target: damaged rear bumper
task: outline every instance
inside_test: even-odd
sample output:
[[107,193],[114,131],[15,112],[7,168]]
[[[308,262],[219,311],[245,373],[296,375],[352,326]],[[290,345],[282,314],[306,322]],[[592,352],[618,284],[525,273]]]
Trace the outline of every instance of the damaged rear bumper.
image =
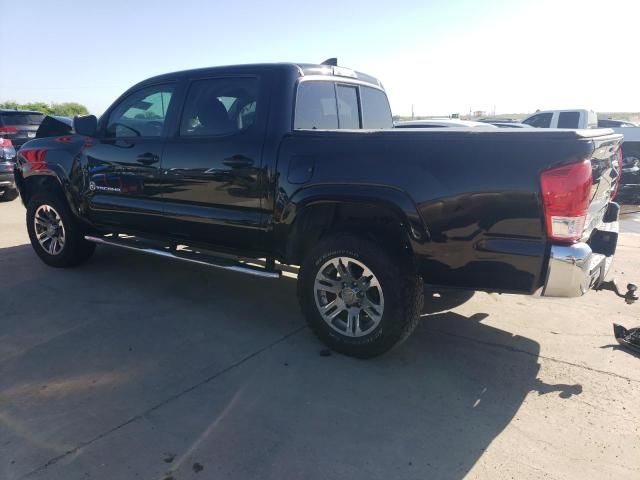
[[575,297],[583,295],[592,288],[597,288],[605,278],[612,264],[618,237],[618,220],[602,224],[592,236],[590,242],[582,242],[570,245],[553,245],[551,248],[546,280],[541,293],[543,296],[558,297]]

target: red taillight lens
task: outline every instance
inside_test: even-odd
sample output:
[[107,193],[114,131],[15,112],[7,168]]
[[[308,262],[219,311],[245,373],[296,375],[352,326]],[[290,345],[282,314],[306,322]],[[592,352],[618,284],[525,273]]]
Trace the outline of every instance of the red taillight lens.
[[590,202],[592,182],[591,162],[586,160],[581,162],[562,166],[543,172],[541,176],[541,184],[547,232],[550,239],[565,242],[574,242],[580,239],[583,231]]
[[40,149],[30,150],[32,149],[24,150],[24,149],[19,151],[19,155],[27,162],[31,165],[31,169],[35,171],[44,169],[46,165],[45,164],[45,158],[48,151]]
[[5,133],[15,133],[17,132],[17,128],[15,127],[0,127],[0,134]]
[[6,139],[0,138],[0,147],[13,147],[12,142],[10,139]]

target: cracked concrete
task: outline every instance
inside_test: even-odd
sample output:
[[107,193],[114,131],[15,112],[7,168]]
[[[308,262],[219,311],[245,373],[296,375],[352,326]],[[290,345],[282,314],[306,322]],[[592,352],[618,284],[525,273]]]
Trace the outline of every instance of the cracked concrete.
[[[471,299],[460,293],[433,300],[414,336],[392,353],[370,361],[359,361],[334,354],[326,358],[318,354],[323,347],[306,328],[296,305],[294,281],[255,279],[104,248],[85,267],[57,271],[41,265],[27,244],[23,207],[17,201],[0,205],[0,299],[4,309],[0,326],[0,478],[75,479],[301,478],[398,479],[426,478],[535,479],[609,478],[634,480],[640,476],[640,381],[639,358],[616,348],[610,327],[613,320],[626,326],[640,325],[640,305],[628,306],[608,292],[591,293],[580,299],[541,299],[518,296],[475,294]],[[632,216],[625,220],[615,270],[622,279],[640,281],[640,223]]]

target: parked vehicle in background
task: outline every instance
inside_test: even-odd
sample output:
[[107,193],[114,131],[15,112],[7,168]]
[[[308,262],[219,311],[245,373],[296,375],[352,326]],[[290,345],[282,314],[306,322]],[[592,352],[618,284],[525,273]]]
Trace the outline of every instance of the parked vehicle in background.
[[399,121],[394,123],[394,128],[477,128],[479,127],[492,128],[492,126],[483,122],[469,121],[447,118],[437,118],[435,119],[416,120],[406,121]]
[[16,153],[11,140],[0,137],[0,201],[11,200],[17,196],[17,191],[15,186],[14,175],[15,159]]
[[537,128],[558,128],[579,129],[598,128],[598,120],[596,112],[592,110],[580,109],[568,110],[557,110],[539,111],[523,120],[522,123]]
[[594,110],[580,109],[574,110],[553,110],[538,112],[522,122],[540,128],[558,128],[581,129],[600,127],[601,128],[609,128],[615,132],[623,135],[623,141],[621,149],[620,167],[621,175],[616,200],[625,204],[637,204],[640,200],[640,128],[631,122],[609,119],[598,119]]
[[172,73],[148,79],[125,92],[98,121],[93,115],[74,119],[75,134],[31,140],[17,152],[16,182],[27,211],[27,230],[35,253],[49,266],[70,267],[88,260],[98,243],[269,278],[281,276],[279,264],[299,265],[297,296],[310,328],[331,348],[359,358],[380,355],[409,336],[420,321],[425,281],[432,286],[564,297],[580,296],[601,283],[611,264],[617,241],[618,205],[610,201],[619,175],[616,168],[621,136],[602,129],[590,131],[480,128],[392,128],[392,117],[385,91],[375,77],[331,64],[265,64],[209,68]]
[[632,122],[622,120],[606,119],[598,119],[598,128],[629,128],[638,127],[638,125]]
[[36,111],[11,110],[5,109],[0,109],[0,136],[11,140],[13,144],[14,148],[18,149],[28,140],[35,138],[37,130],[45,115]]

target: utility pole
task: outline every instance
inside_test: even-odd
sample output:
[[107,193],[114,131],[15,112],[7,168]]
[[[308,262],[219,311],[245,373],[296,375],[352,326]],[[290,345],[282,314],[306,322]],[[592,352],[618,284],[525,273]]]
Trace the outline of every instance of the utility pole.
[[414,117],[414,104],[412,104],[411,107],[411,118],[413,121]]

